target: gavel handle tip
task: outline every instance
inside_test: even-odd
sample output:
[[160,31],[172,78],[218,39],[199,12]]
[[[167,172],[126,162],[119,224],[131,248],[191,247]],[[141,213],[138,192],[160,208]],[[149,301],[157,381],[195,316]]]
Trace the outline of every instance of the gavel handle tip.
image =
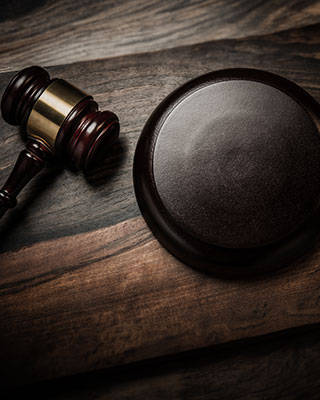
[[1,219],[7,210],[8,208],[4,206],[0,206],[0,219]]

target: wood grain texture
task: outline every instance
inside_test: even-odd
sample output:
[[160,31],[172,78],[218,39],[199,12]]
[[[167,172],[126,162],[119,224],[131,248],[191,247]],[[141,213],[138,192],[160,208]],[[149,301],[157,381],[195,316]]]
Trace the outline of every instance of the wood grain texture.
[[[190,42],[185,32],[172,33],[173,19],[162,36],[157,29],[164,24],[163,2],[153,3],[140,12],[123,11],[129,3],[108,3],[119,19],[141,18],[147,11],[157,16],[146,31],[140,23],[137,45],[128,41],[118,53],[120,33],[107,52],[105,36],[107,9],[104,2],[95,2],[89,10],[94,14],[84,15],[88,4],[84,0],[70,15],[71,31],[66,30],[67,15],[61,12],[63,2],[27,2],[20,16],[13,21],[8,4],[0,26],[9,34],[2,43],[4,70],[37,61],[52,65],[99,57],[103,59],[50,67],[51,74],[66,79],[95,96],[102,109],[111,109],[119,115],[122,125],[121,138],[114,151],[101,167],[86,176],[52,165],[21,194],[19,207],[3,219],[0,228],[0,373],[3,383],[21,383],[85,372],[232,342],[320,322],[319,246],[288,269],[264,279],[252,281],[226,281],[203,275],[183,265],[166,252],[153,237],[140,216],[132,187],[132,159],[137,139],[148,116],[157,104],[177,86],[196,76],[219,68],[252,67],[270,70],[292,79],[320,100],[319,68],[320,64],[320,24],[261,36],[266,32],[318,22],[317,2],[277,3],[233,2],[233,13],[227,6],[215,23],[208,16],[207,26],[203,19],[209,3],[176,3],[169,15],[180,15],[188,26],[187,14],[193,8],[199,10],[188,27]],[[259,398],[259,389],[264,397],[294,398],[294,387],[316,399],[318,376],[309,372],[319,345],[315,335],[311,347],[303,343],[301,353],[292,346],[277,349],[276,363],[269,362],[268,356],[235,358],[234,364],[243,362],[243,371],[228,375],[228,362],[223,368],[219,363],[205,374],[205,367],[168,374],[168,385],[173,384],[177,389],[172,398],[179,398],[178,382],[183,380],[182,396],[187,393],[189,376],[200,383],[216,375],[227,385],[238,375],[237,386],[251,387],[259,364],[268,370],[279,367],[283,377],[287,362],[293,372],[295,359],[299,366],[295,374],[287,372],[287,393],[276,386],[267,388],[257,385],[248,398]],[[7,176],[23,143],[16,128],[8,126],[0,120],[0,182]],[[169,386],[156,377],[141,386],[127,384],[128,394],[115,386],[112,398],[138,398],[146,393],[151,384],[165,393]],[[293,382],[300,375],[313,391],[307,392]],[[0,93],[4,88],[13,73],[1,73]],[[261,35],[251,38],[206,41],[210,39],[248,36],[252,34]],[[89,45],[101,34],[103,38],[92,51]],[[144,50],[154,52],[109,58],[117,54],[138,53]],[[217,377],[210,386],[219,393]],[[183,47],[154,51],[179,44],[187,44]],[[209,398],[210,393],[202,391],[201,398]],[[159,34],[159,42],[150,33],[154,31]],[[20,35],[15,27],[17,22],[21,23]],[[237,393],[229,387],[225,395]],[[46,38],[48,52],[43,50]],[[65,11],[72,3],[65,2]],[[309,357],[303,367],[304,356]],[[129,23],[129,30],[136,25]]]
[[0,375],[7,382],[26,382],[74,374],[190,350],[320,322],[319,302],[320,298],[320,249],[316,250],[292,266],[289,270],[257,280],[227,281],[204,275],[185,266],[169,254],[153,237],[141,217],[97,231],[39,243],[16,252],[4,254],[1,259],[6,267],[1,270],[0,291],[1,304],[0,327],[1,358]]
[[1,64],[0,71],[17,69],[30,64],[57,65],[136,53],[147,52],[219,39],[243,37],[270,33],[320,22],[320,5],[318,1],[295,0],[291,1],[275,0],[262,2],[258,0],[204,1],[192,0],[156,1],[131,0],[113,1],[103,0],[97,1],[83,0],[75,5],[74,0],[60,0],[52,2],[43,0],[6,0],[0,4],[0,23],[1,39],[0,48]]
[[195,352],[189,352],[177,357],[165,357],[152,363],[135,363],[125,367],[103,370],[91,374],[81,375],[66,379],[59,379],[37,385],[27,386],[9,395],[29,395],[33,396],[46,394],[47,399],[89,400],[94,399],[107,400],[138,400],[142,399],[159,400],[167,399],[174,400],[210,400],[214,399],[225,400],[235,399],[266,400],[286,400],[299,399],[318,400],[320,387],[320,357],[319,326],[307,330],[291,332],[279,335],[271,335],[249,343],[241,341],[229,346],[216,347]]

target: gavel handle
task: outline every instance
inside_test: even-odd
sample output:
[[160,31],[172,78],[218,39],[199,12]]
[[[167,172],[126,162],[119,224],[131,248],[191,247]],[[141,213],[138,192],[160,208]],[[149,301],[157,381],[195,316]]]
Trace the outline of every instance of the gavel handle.
[[8,208],[16,207],[17,201],[16,197],[25,186],[37,173],[41,171],[51,157],[50,151],[43,145],[41,143],[34,140],[29,140],[26,145],[26,149],[21,152],[11,173],[6,182],[0,191],[0,220]]

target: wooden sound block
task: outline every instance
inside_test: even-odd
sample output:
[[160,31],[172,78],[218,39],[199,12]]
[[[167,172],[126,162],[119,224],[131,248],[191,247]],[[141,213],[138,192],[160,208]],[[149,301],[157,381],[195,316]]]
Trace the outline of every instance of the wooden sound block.
[[190,266],[225,275],[235,276],[273,270],[284,266],[308,249],[318,239],[320,218],[319,207],[320,181],[320,140],[319,133],[320,105],[300,87],[284,78],[267,72],[250,69],[230,69],[210,73],[186,83],[171,94],[160,104],[147,121],[137,145],[134,163],[134,180],[136,196],[142,213],[153,233],[170,252]]

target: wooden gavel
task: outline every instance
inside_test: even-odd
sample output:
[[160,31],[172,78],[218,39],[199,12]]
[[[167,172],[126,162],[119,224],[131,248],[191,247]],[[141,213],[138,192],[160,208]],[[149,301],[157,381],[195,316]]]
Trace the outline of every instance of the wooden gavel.
[[12,125],[20,125],[26,133],[29,140],[26,145],[26,149],[21,152],[9,177],[0,191],[0,219],[7,209],[14,207],[17,203],[16,197],[23,188],[45,165],[48,160],[55,156],[64,158],[73,166],[80,170],[87,171],[103,159],[106,151],[111,147],[118,137],[119,133],[119,118],[111,111],[98,111],[98,105],[93,98],[62,79],[51,79],[47,71],[37,65],[24,69],[14,76],[6,89],[2,98],[1,107],[2,115],[5,121]]

